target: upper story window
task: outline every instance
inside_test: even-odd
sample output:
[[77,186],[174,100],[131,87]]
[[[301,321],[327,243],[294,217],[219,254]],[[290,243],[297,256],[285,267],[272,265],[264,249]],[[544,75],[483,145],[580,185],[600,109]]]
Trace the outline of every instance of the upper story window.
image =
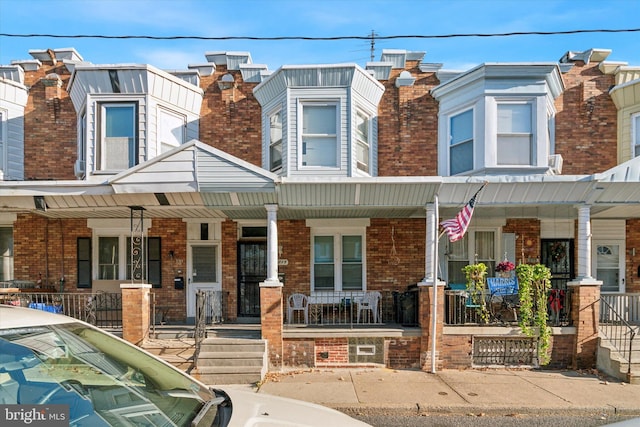
[[502,165],[531,165],[532,159],[533,144],[532,129],[532,106],[528,103],[498,103],[497,108],[497,164]]
[[370,118],[363,111],[358,111],[356,114],[356,124],[355,128],[356,140],[356,148],[357,168],[366,173],[370,173],[370,135],[371,131],[370,126]]
[[137,164],[137,144],[136,131],[137,109],[135,103],[100,103],[101,136],[99,148],[99,170],[125,170]]
[[6,137],[6,132],[7,126],[6,121],[7,113],[0,109],[0,169],[4,174],[5,168],[5,156],[4,151],[5,153]]
[[451,175],[462,173],[473,169],[473,156],[474,142],[473,135],[474,131],[473,120],[473,110],[471,109],[451,117],[449,127],[450,131],[449,160],[449,169]]
[[302,103],[302,110],[301,155],[300,160],[302,166],[311,167],[338,167],[337,118],[337,104]]
[[269,153],[270,171],[275,171],[282,168],[282,140],[283,136],[282,115],[280,109],[269,116]]
[[164,108],[158,108],[158,142],[160,146],[159,152],[163,153],[179,146],[185,142],[185,137],[186,119],[185,115],[174,112]]
[[465,174],[555,174],[559,170],[549,159],[555,158],[555,101],[562,92],[563,85],[558,64],[523,63],[519,64],[483,64],[446,81],[430,91],[439,104],[438,141],[438,173],[443,176]]
[[636,157],[640,156],[640,114],[633,115],[632,122],[632,157]]
[[262,107],[262,164],[264,168],[286,177],[299,176],[348,177],[377,175],[378,143],[377,112],[385,87],[368,72],[355,64],[335,64],[331,65],[316,65],[284,66],[264,79],[252,92]]

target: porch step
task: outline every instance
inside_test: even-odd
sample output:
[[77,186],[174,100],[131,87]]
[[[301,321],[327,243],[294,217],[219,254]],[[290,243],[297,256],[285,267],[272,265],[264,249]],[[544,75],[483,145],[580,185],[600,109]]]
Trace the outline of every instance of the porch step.
[[628,373],[629,365],[623,358],[610,341],[601,335],[599,339],[599,344],[597,354],[597,368],[601,371],[609,375],[622,381],[628,382],[632,384],[640,384],[640,337],[635,337],[632,343],[630,373]]
[[207,338],[202,343],[196,366],[196,369],[191,373],[207,385],[230,384],[252,384],[262,381],[266,373],[267,366],[266,361],[266,345],[265,341],[257,339],[229,338]]

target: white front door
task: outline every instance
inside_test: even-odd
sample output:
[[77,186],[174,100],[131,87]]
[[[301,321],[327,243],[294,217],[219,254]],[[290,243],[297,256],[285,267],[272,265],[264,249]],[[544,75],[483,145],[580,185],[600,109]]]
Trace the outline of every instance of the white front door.
[[601,292],[605,293],[610,292],[625,292],[624,264],[625,242],[622,240],[598,240],[594,239],[592,243],[592,262],[593,266],[592,271],[592,275],[598,280],[602,281]]
[[210,291],[221,291],[221,276],[219,256],[219,248],[218,244],[200,243],[189,245],[188,249],[187,278],[187,317],[192,320],[195,319],[195,314],[196,294],[199,290]]

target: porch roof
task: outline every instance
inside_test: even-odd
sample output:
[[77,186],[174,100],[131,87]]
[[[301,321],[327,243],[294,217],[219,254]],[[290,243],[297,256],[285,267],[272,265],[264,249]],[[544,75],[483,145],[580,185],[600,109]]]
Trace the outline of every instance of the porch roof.
[[[577,205],[591,204],[593,218],[640,218],[640,156],[601,174],[587,175],[555,175],[440,177],[436,176],[335,178],[303,177],[281,177],[198,141],[192,141],[150,161],[105,179],[94,177],[92,181],[0,181],[0,200],[3,212],[34,212],[50,218],[129,218],[131,206],[144,206],[146,217],[266,219],[265,204],[278,204],[278,219],[333,218],[424,218],[426,205],[438,198],[441,217],[453,216],[486,181],[486,186],[480,194],[474,215],[480,217],[577,218]],[[44,198],[45,205],[36,206],[35,198]]]

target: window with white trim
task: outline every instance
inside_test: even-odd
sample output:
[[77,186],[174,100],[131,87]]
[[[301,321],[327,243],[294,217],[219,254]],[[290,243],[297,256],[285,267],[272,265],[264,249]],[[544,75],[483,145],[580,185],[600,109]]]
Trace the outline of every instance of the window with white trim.
[[463,236],[463,238],[455,242],[448,242],[446,247],[448,278],[448,283],[458,284],[462,284],[466,283],[466,278],[462,269],[468,265],[478,263],[484,263],[487,267],[488,276],[493,276],[495,270],[497,255],[497,231],[493,230],[470,230]]
[[302,119],[300,161],[302,167],[338,167],[338,155],[339,151],[338,147],[337,128],[337,103],[314,103],[301,103]]
[[356,124],[355,128],[356,142],[356,151],[357,169],[366,173],[370,172],[370,117],[361,111],[356,111]]
[[270,171],[275,171],[282,168],[282,148],[283,150],[282,141],[283,134],[282,121],[282,113],[280,109],[269,116],[269,159]]
[[99,156],[98,169],[106,171],[115,171],[127,169],[137,164],[137,139],[136,134],[137,124],[137,103],[100,103],[100,140],[98,156]]
[[13,235],[13,227],[7,226],[2,226],[0,229],[0,281],[14,280],[13,272],[14,270]]
[[531,103],[510,103],[498,103],[497,108],[497,164],[502,165],[532,165],[533,142],[532,124],[533,122]]
[[2,173],[6,173],[5,159],[6,159],[5,155],[7,138],[6,134],[7,130],[7,114],[5,110],[0,110],[0,170]]
[[158,108],[158,142],[160,146],[159,153],[164,153],[181,145],[185,142],[186,136],[186,116],[164,108]]
[[631,140],[632,148],[631,146],[632,152],[632,157],[636,157],[640,156],[640,113],[633,115],[632,118],[632,136]]
[[449,122],[449,163],[450,175],[454,175],[472,170],[473,169],[474,129],[473,108],[461,113],[451,116]]
[[365,271],[364,258],[365,250],[364,246],[365,240],[364,232],[319,232],[312,237],[312,291],[360,291],[365,290]]
[[[97,259],[97,280],[130,280],[132,268],[131,261],[131,238],[129,234],[121,233],[123,234],[102,235],[98,236],[96,248],[97,253],[94,259]],[[143,270],[143,279],[151,283],[155,287],[160,287],[161,283],[161,242],[159,237],[145,237],[144,241],[143,256],[145,260],[145,267]],[[90,249],[90,245],[85,246]],[[86,258],[91,259],[88,255]]]

